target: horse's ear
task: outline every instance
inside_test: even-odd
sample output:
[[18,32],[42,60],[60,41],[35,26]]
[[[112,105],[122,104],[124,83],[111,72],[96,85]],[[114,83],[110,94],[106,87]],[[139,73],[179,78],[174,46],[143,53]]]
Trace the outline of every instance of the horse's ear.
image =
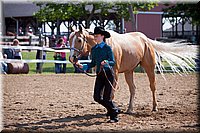
[[90,29],[84,29],[90,34],[88,35],[93,35],[95,33]]
[[70,28],[71,26],[71,30],[73,33],[76,29],[74,28],[76,27],[71,25]]
[[94,35],[94,33],[93,32],[89,32],[88,31],[89,35]]

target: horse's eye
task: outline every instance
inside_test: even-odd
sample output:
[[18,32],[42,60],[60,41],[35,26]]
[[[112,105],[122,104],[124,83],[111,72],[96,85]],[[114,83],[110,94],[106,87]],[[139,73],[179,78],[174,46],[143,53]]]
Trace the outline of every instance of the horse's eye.
[[81,43],[81,39],[79,39],[78,42]]

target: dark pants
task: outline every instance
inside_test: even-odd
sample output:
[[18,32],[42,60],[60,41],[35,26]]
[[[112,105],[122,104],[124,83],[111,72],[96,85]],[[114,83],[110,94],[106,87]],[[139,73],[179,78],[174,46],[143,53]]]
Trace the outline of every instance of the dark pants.
[[21,56],[14,56],[14,59],[22,59]]
[[[111,82],[113,85],[114,77],[111,71],[110,70],[106,71],[105,70],[107,77],[107,79],[104,72],[103,69],[97,76],[95,83],[94,92],[94,100],[105,107],[110,114],[116,114],[117,112],[117,108],[113,102],[112,99],[112,95],[113,91],[112,90],[112,86],[110,84]],[[110,83],[109,82],[110,80]]]
[[[42,69],[43,63],[36,63],[36,73],[39,73],[37,72],[41,73],[42,71]],[[42,59],[43,58],[44,61],[46,59],[46,55],[43,55]],[[36,59],[40,59],[40,57],[36,56]]]
[[[55,63],[55,73],[66,73],[66,68],[67,64],[65,63]],[[63,61],[66,61],[66,58],[62,58],[59,60]]]

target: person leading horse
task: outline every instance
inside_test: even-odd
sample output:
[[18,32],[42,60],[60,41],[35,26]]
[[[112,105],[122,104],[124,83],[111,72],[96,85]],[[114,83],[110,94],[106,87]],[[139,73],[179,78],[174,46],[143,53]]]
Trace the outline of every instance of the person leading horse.
[[95,83],[94,92],[94,96],[93,96],[95,101],[104,106],[107,110],[107,114],[110,118],[111,119],[107,122],[118,122],[118,120],[119,120],[117,116],[119,112],[119,110],[113,102],[112,100],[113,86],[114,77],[113,68],[111,68],[115,65],[115,61],[113,52],[110,46],[105,43],[105,38],[110,38],[110,33],[106,31],[101,27],[95,27],[94,32],[94,38],[97,44],[96,45],[92,47],[91,54],[92,58],[91,63],[87,64],[83,64],[83,65],[78,63],[75,65],[77,65],[84,70],[88,70],[91,68],[96,66],[97,67],[96,70],[97,75]]

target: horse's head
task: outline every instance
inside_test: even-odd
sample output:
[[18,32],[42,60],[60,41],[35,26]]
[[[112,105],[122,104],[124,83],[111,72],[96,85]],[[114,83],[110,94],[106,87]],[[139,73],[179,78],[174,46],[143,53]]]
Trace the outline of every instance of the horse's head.
[[69,39],[70,49],[71,47],[69,61],[73,63],[76,63],[78,61],[78,57],[85,55],[86,55],[91,51],[91,47],[94,45],[95,45],[94,37],[91,34],[90,36],[90,32],[89,32],[81,26],[80,26],[78,30],[76,30],[72,28],[72,32],[73,31],[70,35]]

